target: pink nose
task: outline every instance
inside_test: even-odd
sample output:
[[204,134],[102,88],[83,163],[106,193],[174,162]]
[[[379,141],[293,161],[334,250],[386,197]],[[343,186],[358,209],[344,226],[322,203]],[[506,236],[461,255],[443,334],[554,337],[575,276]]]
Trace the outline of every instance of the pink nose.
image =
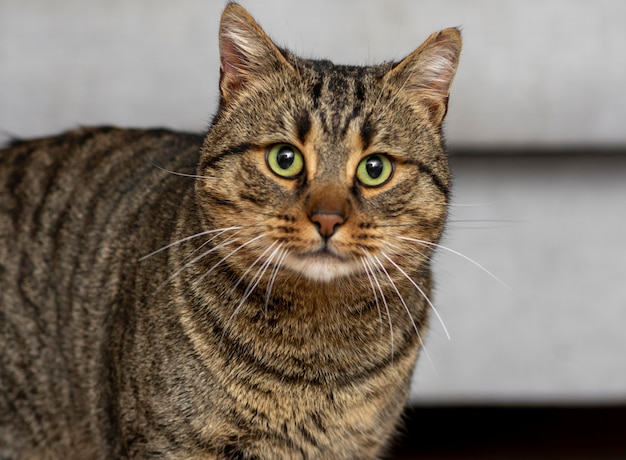
[[310,220],[316,225],[319,233],[323,238],[327,239],[331,237],[339,226],[344,223],[345,220],[343,215],[335,213],[327,213],[317,212],[310,216]]

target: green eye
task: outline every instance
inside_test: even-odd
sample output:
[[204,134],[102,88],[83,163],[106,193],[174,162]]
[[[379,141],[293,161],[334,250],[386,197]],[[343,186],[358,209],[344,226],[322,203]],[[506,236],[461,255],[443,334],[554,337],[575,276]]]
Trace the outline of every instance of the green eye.
[[280,176],[286,178],[294,178],[300,174],[304,168],[304,160],[300,151],[294,146],[287,144],[277,144],[269,148],[266,158],[267,164],[271,171]]
[[391,160],[386,156],[378,154],[374,154],[366,157],[359,163],[356,174],[358,179],[363,185],[371,187],[376,187],[384,184],[390,179],[393,173],[393,166]]

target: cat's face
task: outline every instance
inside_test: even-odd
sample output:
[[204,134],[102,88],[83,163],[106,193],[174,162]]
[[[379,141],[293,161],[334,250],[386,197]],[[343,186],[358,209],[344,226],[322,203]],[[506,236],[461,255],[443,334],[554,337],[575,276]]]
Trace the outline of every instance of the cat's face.
[[460,44],[456,30],[435,36],[402,63],[363,68],[332,65],[327,62],[302,60],[285,51],[279,51],[244,11],[235,10],[232,16],[226,14],[221,29],[222,72],[220,109],[205,144],[199,169],[198,194],[209,227],[219,230],[220,254],[241,275],[289,273],[322,283],[356,274],[367,274],[393,268],[414,271],[424,264],[442,232],[446,214],[450,180],[439,128],[446,110],[448,88],[455,69]]

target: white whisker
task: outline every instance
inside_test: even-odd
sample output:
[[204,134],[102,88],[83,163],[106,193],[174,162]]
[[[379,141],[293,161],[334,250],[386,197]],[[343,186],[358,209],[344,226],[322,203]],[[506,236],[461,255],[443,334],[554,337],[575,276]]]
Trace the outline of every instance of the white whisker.
[[224,233],[231,230],[238,230],[244,227],[240,226],[235,226],[224,228],[211,230],[200,232],[195,234],[178,240],[168,244],[138,259],[139,262],[143,261],[157,254],[174,246],[190,240],[196,238],[210,234],[218,232]]
[[152,165],[161,170],[173,175],[177,175],[178,176],[204,180],[211,179],[216,180],[219,178],[215,177],[203,176],[194,174],[182,173],[170,170],[159,165],[155,163],[152,163]]
[[383,323],[382,314],[378,297],[374,283],[372,279],[373,274],[370,276],[370,269],[365,259],[361,259],[362,263],[370,284],[374,296],[379,318],[380,330],[381,337],[383,332]]
[[[406,248],[399,246],[401,245],[394,244],[388,241],[383,242],[387,248],[388,247],[392,249],[395,254],[401,255],[405,253],[406,252]],[[432,257],[426,255],[418,250],[414,250],[414,252],[425,260],[432,261]]]
[[235,242],[233,239],[234,235],[230,235],[226,240],[219,244],[209,249],[193,259],[185,263],[182,267],[177,270],[162,283],[156,290],[160,290],[161,288],[172,280],[186,269],[198,261],[210,254],[218,250]]
[[[265,311],[267,314],[267,309],[271,297],[271,293],[277,276],[281,266],[284,261],[284,259],[288,256],[289,252],[288,250],[284,249],[278,259],[274,265],[270,274],[270,279],[268,285],[266,289],[265,307]],[[278,249],[283,245],[281,244]]]
[[377,256],[372,256],[377,263],[377,269],[386,275],[387,278],[398,296],[409,318],[416,333],[419,342],[432,368],[434,369],[434,365],[425,345],[418,328],[408,306],[393,280],[382,262]]
[[[259,268],[254,276],[246,288],[236,310],[238,310],[253,292],[256,288],[264,275],[280,247],[275,249]],[[270,247],[270,248],[274,246],[277,242],[276,240]]]
[[[263,277],[269,266],[283,244],[282,242],[270,255],[259,268],[246,288],[242,297],[237,306],[226,323],[226,325],[230,324],[244,304],[245,302],[254,291]],[[261,257],[260,255],[251,265],[248,270],[256,264]],[[271,249],[278,241],[274,241],[268,249]],[[224,331],[222,335],[222,341],[226,330],[226,327],[224,327]],[[265,250],[263,254],[264,254],[269,250]]]
[[477,203],[451,203],[447,204],[450,206],[457,207],[478,207],[491,206],[493,205],[497,202],[495,201],[491,202]]
[[477,267],[487,274],[500,284],[507,289],[511,289],[508,285],[502,281],[495,275],[483,266],[471,258],[451,248],[444,246],[440,244],[430,242],[423,240],[407,237],[399,236],[395,236],[402,240],[409,241],[428,246],[445,250],[454,254],[464,259]]
[[[224,230],[219,232],[214,235],[199,246],[190,253],[187,257],[188,258],[190,257],[197,252],[217,238],[225,233],[230,229],[226,229]],[[225,239],[224,242],[228,241],[232,238],[233,234]],[[245,227],[232,227],[232,229],[237,230],[244,228]]]
[[[387,315],[390,333],[390,339],[391,353],[392,361],[394,354],[394,343],[392,321],[389,307],[383,290],[374,272],[373,262],[369,262],[371,257],[363,248],[363,252],[367,255],[363,260],[367,265],[369,267],[372,274],[372,277],[380,293]],[[376,270],[380,273],[379,269]]]
[[[382,262],[377,256],[373,256],[377,263],[377,267],[384,273],[390,282],[397,295],[405,309],[409,317],[413,327],[416,333],[420,336],[418,328],[410,312],[410,310],[403,297],[399,291],[395,283],[389,274],[387,270]],[[420,337],[420,341],[422,344],[421,337]]]
[[[205,277],[209,275],[220,265],[232,256],[245,247],[265,236],[263,233],[254,238],[242,244],[238,247],[225,256],[216,263],[206,272],[193,282],[196,287]],[[197,257],[194,261],[199,259]],[[213,249],[209,251],[213,251],[215,248]]]
[[279,242],[275,241],[273,243],[260,254],[254,262],[253,261],[245,272],[241,275],[239,279],[231,289],[231,293],[232,293],[236,290],[240,283],[244,280],[247,275],[260,260]]
[[438,319],[448,339],[451,340],[451,337],[443,320],[438,311],[433,304],[421,287],[395,262],[386,254],[383,252],[380,254],[387,259],[391,263],[418,291],[426,301]]

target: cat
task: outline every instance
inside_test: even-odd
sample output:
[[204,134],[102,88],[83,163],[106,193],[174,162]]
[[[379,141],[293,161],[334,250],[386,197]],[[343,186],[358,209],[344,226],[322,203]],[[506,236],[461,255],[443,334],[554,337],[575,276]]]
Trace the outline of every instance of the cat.
[[366,67],[335,65],[328,61],[303,59],[275,45],[244,8],[232,2],[224,9],[219,30],[220,64],[220,107],[204,135],[159,129],[82,128],[44,139],[15,140],[0,155],[0,459],[370,459],[383,457],[398,426],[432,307],[430,259],[445,226],[451,183],[442,133],[451,84],[458,64],[462,38],[455,28],[435,33],[404,60]]

